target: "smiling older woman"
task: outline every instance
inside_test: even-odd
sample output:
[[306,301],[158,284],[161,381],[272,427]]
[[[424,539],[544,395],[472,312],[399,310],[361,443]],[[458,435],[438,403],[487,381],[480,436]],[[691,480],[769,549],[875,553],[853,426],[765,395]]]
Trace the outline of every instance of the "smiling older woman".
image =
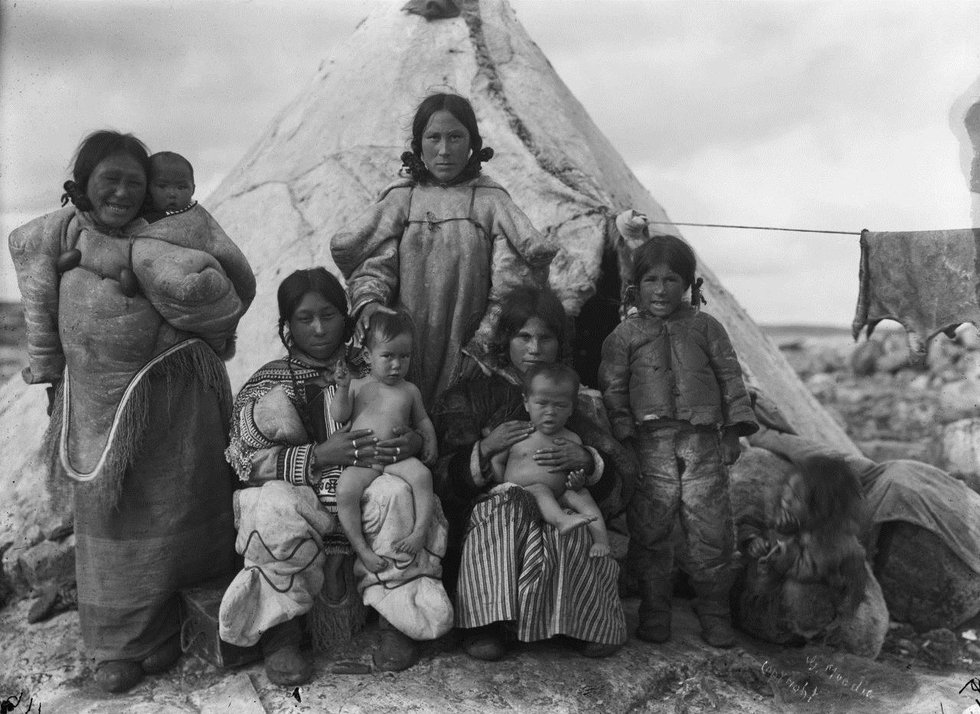
[[[522,488],[493,488],[490,459],[530,435],[520,384],[524,372],[537,363],[558,361],[566,352],[566,316],[558,299],[548,290],[518,289],[503,298],[498,329],[491,343],[492,373],[464,381],[447,391],[434,412],[441,455],[434,478],[450,524],[450,543],[445,566],[447,587],[456,590],[456,625],[467,630],[464,648],[474,658],[493,660],[504,656],[508,634],[526,642],[564,635],[583,642],[582,653],[593,657],[609,656],[626,642],[625,622],[617,588],[619,567],[610,556],[590,558],[591,538],[586,528],[561,535],[555,527],[542,522],[533,498]],[[620,472],[637,468],[619,444],[578,409],[566,426],[582,438],[583,446],[556,437],[553,448],[539,450],[534,459],[541,465],[564,471],[585,470],[588,487],[601,503]]]
[[188,307],[172,302],[163,307],[149,287],[158,277],[159,265],[134,266],[133,247],[147,223],[139,217],[146,193],[148,153],[143,143],[131,135],[102,130],[87,137],[79,148],[64,200],[74,204],[17,228],[9,239],[27,318],[29,366],[23,373],[29,383],[52,383],[52,424],[45,439],[63,469],[52,466],[52,474],[66,473],[74,480],[76,555],[80,626],[87,651],[97,660],[96,682],[108,692],[129,690],[147,674],[167,670],[180,656],[177,590],[229,572],[234,565],[232,502],[233,477],[223,457],[231,399],[227,373],[214,348],[231,334],[254,293],[254,279],[245,258],[225,236],[220,245],[235,280],[214,272],[225,300]]

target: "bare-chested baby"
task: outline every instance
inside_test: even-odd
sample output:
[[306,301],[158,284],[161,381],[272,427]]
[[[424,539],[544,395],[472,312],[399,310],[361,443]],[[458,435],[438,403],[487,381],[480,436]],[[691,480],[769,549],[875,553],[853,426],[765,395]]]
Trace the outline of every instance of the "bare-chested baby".
[[[609,556],[610,551],[608,535],[599,508],[586,489],[575,490],[567,488],[568,473],[551,471],[539,465],[533,457],[538,450],[553,446],[554,439],[561,437],[579,445],[582,440],[565,426],[576,404],[580,380],[574,370],[560,363],[548,364],[543,363],[530,368],[525,376],[524,391],[524,403],[534,430],[527,438],[511,446],[509,450],[493,457],[492,463],[496,480],[518,485],[529,491],[536,501],[544,521],[556,527],[563,534],[584,526],[588,527],[593,539],[589,557]],[[571,509],[574,513],[566,513],[565,508]]]
[[[434,497],[431,473],[424,463],[434,462],[437,452],[435,429],[424,408],[419,388],[405,379],[410,364],[414,334],[410,319],[402,313],[378,311],[372,317],[364,338],[364,358],[371,372],[365,377],[351,380],[349,373],[336,375],[337,390],[330,407],[330,417],[340,423],[352,419],[351,430],[372,429],[378,439],[392,438],[394,427],[411,426],[423,436],[422,460],[412,457],[384,466],[384,472],[401,477],[412,487],[416,521],[412,533],[392,544],[396,551],[415,556],[424,546],[434,508]],[[363,491],[381,474],[381,469],[350,466],[344,470],[337,482],[338,517],[356,555],[370,572],[381,572],[389,563],[371,549],[363,534],[360,504]]]

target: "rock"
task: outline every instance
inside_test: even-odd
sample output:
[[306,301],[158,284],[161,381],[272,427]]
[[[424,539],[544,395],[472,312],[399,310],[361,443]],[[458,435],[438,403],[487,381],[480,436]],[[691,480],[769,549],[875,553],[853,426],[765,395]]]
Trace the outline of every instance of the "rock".
[[931,374],[926,373],[915,376],[909,384],[910,388],[918,392],[925,392],[931,389],[932,379],[933,379]]
[[915,635],[915,629],[907,623],[903,622],[892,621],[889,626],[889,636],[901,639],[907,639]]
[[877,371],[892,374],[904,369],[911,369],[915,368],[910,359],[910,351],[904,332],[888,332],[882,342],[882,354],[877,361]]
[[881,587],[891,617],[910,625],[920,632],[938,628],[955,628],[980,612],[980,577],[958,558],[936,535],[925,529],[903,521],[893,521],[882,524],[877,543],[878,551],[875,558],[874,573]]
[[248,674],[243,672],[229,679],[211,687],[200,694],[198,703],[201,714],[224,714],[231,712],[238,714],[265,714],[265,710]]
[[865,456],[875,461],[882,461],[904,459],[916,460],[930,462],[933,450],[928,443],[886,440],[878,440],[860,441],[858,444]]
[[965,481],[972,487],[980,476],[980,418],[971,418],[957,421],[944,426],[941,435],[941,444],[940,467],[948,471],[952,475]]
[[805,383],[808,389],[819,401],[824,402],[834,401],[836,398],[837,381],[832,374],[824,373],[817,373],[806,379]]
[[960,645],[955,634],[947,628],[938,628],[927,632],[921,636],[923,640],[920,651],[928,660],[937,665],[949,667],[954,664],[960,655]]
[[3,553],[2,560],[2,575],[15,592],[25,594],[30,587],[25,578],[20,559],[22,554],[36,544],[42,541],[43,537],[39,526],[34,525],[16,537]]
[[959,420],[980,416],[980,382],[962,379],[944,384],[940,390],[938,400],[938,411],[937,416],[940,422],[944,424]]
[[980,333],[975,325],[967,323],[956,330],[956,342],[961,345],[964,349],[972,351],[980,350]]
[[880,341],[876,340],[869,340],[857,345],[852,352],[850,359],[850,367],[854,375],[859,376],[869,376],[875,373],[878,367],[877,362],[883,354],[883,350]]
[[960,361],[964,353],[964,348],[956,341],[943,334],[935,336],[928,344],[927,351],[927,364],[930,372],[937,373],[954,366]]
[[42,533],[47,540],[54,541],[62,540],[74,532],[73,518],[69,515],[58,515],[53,517],[46,523],[42,527]]
[[57,542],[46,540],[23,551],[19,557],[22,576],[27,585],[33,589],[39,589],[46,583],[67,583],[75,580],[75,536],[71,535],[63,541]]
[[971,351],[962,355],[956,366],[959,373],[967,380],[980,383],[980,351]]

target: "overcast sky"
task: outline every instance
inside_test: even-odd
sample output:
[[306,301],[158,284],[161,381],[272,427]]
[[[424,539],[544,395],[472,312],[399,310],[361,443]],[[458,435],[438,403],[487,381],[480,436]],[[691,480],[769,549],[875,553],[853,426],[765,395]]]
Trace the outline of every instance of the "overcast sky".
[[[980,2],[627,2],[623,0],[511,0],[520,21],[642,182],[676,221],[748,224],[852,231],[956,228],[970,226],[970,204],[960,144],[951,126],[951,107],[973,88],[980,98]],[[84,134],[106,126],[136,133],[154,150],[171,149],[186,154],[194,164],[201,202],[244,155],[280,109],[304,87],[322,59],[329,58],[374,3],[354,0],[187,0],[0,0],[0,233],[5,237],[17,224],[56,208],[71,156]],[[684,228],[682,233],[758,322],[849,325],[857,292],[857,237],[732,230]],[[18,299],[5,249],[0,260],[0,299]]]

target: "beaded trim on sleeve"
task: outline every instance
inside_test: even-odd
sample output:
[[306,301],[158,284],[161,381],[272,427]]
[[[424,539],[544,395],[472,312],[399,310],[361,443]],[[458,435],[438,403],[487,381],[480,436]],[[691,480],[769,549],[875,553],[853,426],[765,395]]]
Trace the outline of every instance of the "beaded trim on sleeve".
[[284,448],[278,453],[278,472],[282,474],[284,479],[293,485],[299,486],[308,484],[307,474],[309,470],[308,463],[312,449],[314,448],[314,444],[304,444],[299,446]]

